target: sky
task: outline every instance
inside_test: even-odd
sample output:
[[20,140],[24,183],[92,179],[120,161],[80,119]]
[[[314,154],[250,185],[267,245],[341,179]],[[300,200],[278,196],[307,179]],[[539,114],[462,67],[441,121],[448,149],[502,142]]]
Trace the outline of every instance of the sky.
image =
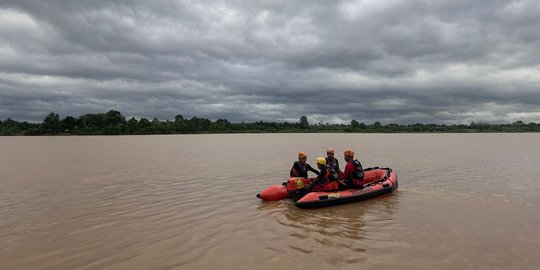
[[356,0],[297,0],[293,1],[211,0],[109,0],[105,1],[57,0],[1,0],[0,5],[0,119],[40,122],[51,111],[63,117],[117,110],[127,117],[171,119],[180,114],[187,118],[195,116],[215,120],[223,118],[232,122],[257,121],[298,122],[302,115],[307,116],[310,123],[349,123],[353,119],[367,124],[373,122],[406,124],[423,123],[450,124],[482,123],[540,122],[540,1],[458,0]]

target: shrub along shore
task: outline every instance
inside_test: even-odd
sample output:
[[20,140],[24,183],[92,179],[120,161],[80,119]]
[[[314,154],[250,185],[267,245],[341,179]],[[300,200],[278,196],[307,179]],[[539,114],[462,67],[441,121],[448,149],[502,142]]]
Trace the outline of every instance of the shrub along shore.
[[510,124],[499,124],[477,123],[473,122],[469,124],[453,125],[423,124],[422,123],[405,125],[401,124],[388,124],[384,125],[379,122],[368,124],[362,123],[352,119],[350,124],[310,124],[306,116],[302,116],[298,122],[291,123],[285,122],[270,122],[232,123],[225,119],[220,119],[213,121],[204,118],[194,117],[186,119],[181,115],[177,115],[174,120],[159,121],[156,117],[151,120],[144,118],[139,119],[133,118],[128,120],[118,111],[112,110],[106,113],[84,114],[77,118],[70,116],[60,119],[59,115],[55,113],[48,114],[41,123],[20,122],[12,119],[0,120],[0,135],[6,136],[21,135],[122,135],[177,134],[236,133],[320,133],[326,132],[345,133],[462,133],[487,132],[540,132],[540,124],[532,122],[528,123],[517,121]]

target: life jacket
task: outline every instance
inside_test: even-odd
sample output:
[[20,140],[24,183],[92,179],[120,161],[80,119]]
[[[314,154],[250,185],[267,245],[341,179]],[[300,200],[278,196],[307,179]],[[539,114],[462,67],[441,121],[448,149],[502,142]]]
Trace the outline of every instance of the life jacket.
[[[306,178],[308,177],[307,172],[307,165],[303,166],[305,167],[303,169],[301,164],[297,161],[296,161],[291,169],[290,174],[291,177],[301,177]],[[303,170],[298,170],[295,166],[297,163],[299,168],[300,167]]]
[[319,175],[321,181],[314,186],[312,190],[313,191],[322,191],[326,192],[338,190],[339,188],[338,182],[336,180],[338,179],[338,175],[336,171],[329,165],[325,165],[325,171],[324,175]]
[[337,173],[330,165],[326,165],[325,168],[325,174],[321,176],[322,175],[319,175],[320,179],[324,180],[322,182],[322,183],[326,183],[336,181],[339,177]]
[[329,181],[335,181],[339,178],[338,174],[334,168],[330,165],[326,165],[327,177]]
[[329,165],[336,171],[338,171],[339,168],[337,159],[335,158],[334,157],[332,161],[330,161],[327,156],[326,158],[327,164],[328,165]]
[[363,180],[364,176],[364,171],[362,166],[360,162],[356,159],[352,161],[352,162],[355,167],[355,171],[353,173],[353,180],[354,178],[358,179]]

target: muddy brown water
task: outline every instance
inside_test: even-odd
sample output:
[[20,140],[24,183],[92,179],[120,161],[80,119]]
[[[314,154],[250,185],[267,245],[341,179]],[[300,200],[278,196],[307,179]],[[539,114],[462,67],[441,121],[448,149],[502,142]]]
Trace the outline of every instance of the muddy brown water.
[[[91,137],[0,137],[0,269],[286,269],[479,269],[538,269],[540,262],[540,134],[239,134],[233,135],[107,136]],[[399,191],[393,195],[357,203],[320,209],[306,210],[296,208],[291,201],[262,202],[254,196],[268,185],[284,182],[299,150],[307,151],[310,164],[330,146],[341,152],[347,147],[354,148],[365,167],[386,166],[393,168],[399,177]]]

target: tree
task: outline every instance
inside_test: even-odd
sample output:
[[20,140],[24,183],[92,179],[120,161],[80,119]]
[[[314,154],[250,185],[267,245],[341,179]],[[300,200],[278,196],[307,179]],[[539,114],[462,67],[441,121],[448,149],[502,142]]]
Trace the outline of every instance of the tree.
[[178,122],[176,123],[184,121],[184,119],[183,115],[179,115],[181,114],[175,116],[175,122]]
[[125,118],[119,111],[111,110],[109,112],[105,113],[104,120],[105,118],[105,125],[108,126],[110,125],[115,126],[119,124],[125,124],[126,122]]
[[144,128],[150,126],[151,126],[151,122],[147,119],[145,118],[141,118],[139,121],[139,127]]
[[228,120],[224,119],[218,119],[217,121],[213,123],[214,129],[220,131],[224,131],[228,129],[231,124]]
[[71,116],[67,116],[67,117],[63,119],[60,123],[63,130],[68,132],[74,129],[77,124],[77,119]]
[[[18,124],[20,123],[10,118],[8,118],[8,119],[4,121],[2,125],[0,125],[0,135],[7,136],[20,134],[22,132],[21,131]],[[3,128],[2,126],[3,124]]]
[[56,133],[60,131],[61,127],[59,116],[59,115],[52,112],[51,112],[44,118],[42,128],[43,126],[44,131],[48,133]]
[[107,124],[106,123],[105,114],[101,113],[97,114],[86,114],[79,117],[81,127],[91,127],[100,129],[104,128]]
[[308,128],[309,124],[307,117],[304,115],[300,117],[300,127],[304,129]]
[[127,131],[131,134],[132,134],[136,133],[139,127],[139,122],[133,117],[127,121]]
[[7,118],[3,123],[4,126],[7,127],[16,127],[18,122],[10,118]]
[[188,131],[195,132],[208,131],[211,129],[212,123],[209,119],[196,117],[192,117],[191,119],[187,121],[187,127]]
[[356,120],[353,119],[350,124],[352,126],[350,127],[357,128],[360,126],[360,123]]

